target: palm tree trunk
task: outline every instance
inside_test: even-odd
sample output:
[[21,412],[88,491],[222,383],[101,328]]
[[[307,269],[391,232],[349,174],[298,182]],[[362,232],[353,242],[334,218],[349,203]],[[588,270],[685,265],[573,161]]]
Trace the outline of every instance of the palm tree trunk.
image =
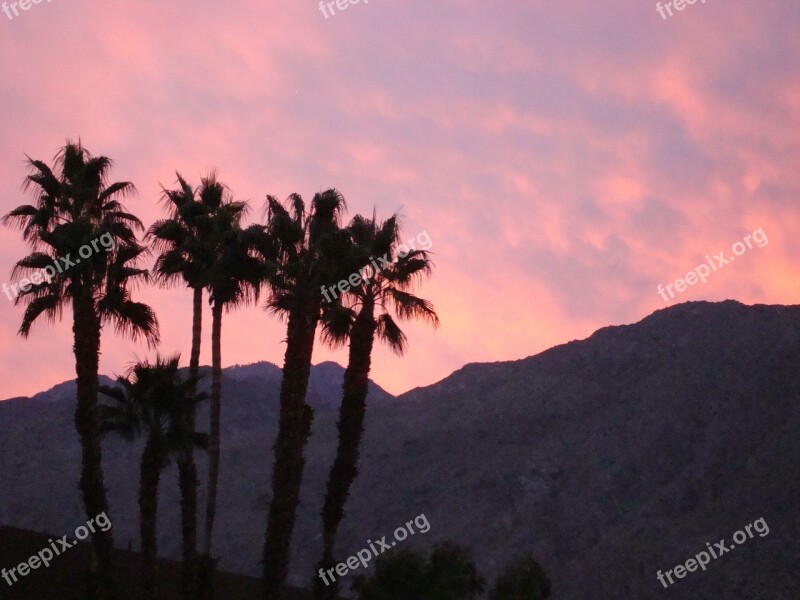
[[204,553],[206,560],[210,559],[212,538],[216,507],[220,454],[221,389],[222,382],[221,357],[221,333],[223,305],[219,302],[215,302],[212,307],[212,372],[210,418],[209,453],[209,479],[206,512]]
[[284,600],[284,585],[288,570],[290,546],[295,521],[304,464],[303,452],[309,435],[314,412],[305,402],[317,323],[319,318],[319,299],[313,298],[290,313],[287,331],[287,343],[280,396],[279,429],[275,446],[275,457],[272,480],[272,498],[269,510],[264,548],[263,572],[264,600]]
[[193,310],[192,333],[192,341],[189,368],[189,373],[191,377],[196,378],[199,373],[199,367],[201,344],[203,288],[198,287],[193,289]]
[[[350,488],[358,473],[357,467],[364,420],[375,328],[372,303],[364,305],[355,322],[351,334],[348,365],[344,376],[342,401],[339,414],[337,454],[329,475],[325,500],[321,514],[323,523],[323,553],[319,567],[325,570],[335,568],[334,549],[338,528],[344,515],[344,507],[348,497]],[[315,596],[320,600],[335,600],[338,596],[338,582],[334,581],[327,587],[320,578],[315,578]]]
[[[190,445],[183,458],[178,463],[180,492],[181,498],[182,556],[181,591],[183,600],[194,600],[196,596],[197,513],[197,471],[194,459],[194,448]],[[203,287],[198,287],[193,290],[193,311],[191,353],[189,367],[189,376],[195,382],[199,373],[199,364],[201,343]],[[187,427],[190,432],[195,432],[195,410],[193,406],[187,417]],[[191,391],[196,394],[196,388]]]
[[146,600],[155,600],[157,596],[157,585],[156,581],[157,571],[157,515],[158,489],[162,464],[158,440],[152,432],[148,437],[142,457],[140,472],[140,493],[139,497],[141,550],[143,567],[143,595]]
[[[91,298],[77,296],[73,300],[73,331],[76,368],[77,400],[74,421],[80,439],[82,456],[80,487],[88,520],[104,513],[109,514],[102,465],[102,456],[99,413],[97,404],[100,343],[100,321]],[[110,527],[108,531],[98,530],[92,533],[92,547],[97,566],[97,595],[100,600],[105,600],[116,597],[115,579],[111,555],[113,537]]]

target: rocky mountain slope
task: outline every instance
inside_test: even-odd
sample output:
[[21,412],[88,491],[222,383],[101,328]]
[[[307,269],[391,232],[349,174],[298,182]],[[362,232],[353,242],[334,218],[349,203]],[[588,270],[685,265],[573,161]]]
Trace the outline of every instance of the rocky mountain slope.
[[[468,365],[438,383],[394,398],[375,386],[371,394],[361,467],[342,528],[341,559],[424,512],[432,530],[402,543],[425,546],[447,537],[471,547],[482,572],[491,579],[512,558],[532,550],[553,580],[556,599],[656,598],[796,600],[800,595],[800,516],[796,508],[800,487],[800,306],[746,306],[729,300],[721,303],[692,302],[661,310],[634,325],[603,328],[591,336],[518,361]],[[6,484],[0,507],[0,523],[32,529],[69,532],[84,521],[76,487],[80,451],[72,426],[73,384],[64,384],[33,398],[0,402],[0,477]],[[280,369],[261,363],[225,369],[221,489],[215,545],[223,569],[258,574],[276,426]],[[293,552],[292,584],[309,582],[320,547],[319,510],[336,440],[335,419],[343,369],[331,362],[314,367],[309,397],[316,410]],[[105,443],[105,463],[117,545],[136,547],[136,499],[139,448],[111,439]],[[688,574],[665,591],[655,572],[667,571],[760,518],[769,525],[769,535],[753,537],[699,571]],[[160,509],[160,547],[171,557],[179,556],[176,473],[167,472]]]

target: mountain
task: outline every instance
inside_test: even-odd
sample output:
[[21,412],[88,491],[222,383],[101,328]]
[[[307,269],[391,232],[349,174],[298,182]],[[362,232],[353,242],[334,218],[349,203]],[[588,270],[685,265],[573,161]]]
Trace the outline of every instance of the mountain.
[[[342,560],[423,513],[432,527],[398,544],[425,547],[446,537],[470,546],[482,572],[491,580],[508,561],[531,551],[552,578],[556,600],[651,598],[796,600],[800,594],[800,517],[796,507],[800,486],[800,306],[748,306],[730,300],[719,303],[691,302],[660,310],[636,324],[603,328],[585,340],[571,342],[522,360],[465,366],[436,384],[393,397],[377,391],[370,400],[360,471],[347,506],[339,554]],[[215,547],[224,570],[258,574],[277,418],[279,369],[267,363],[225,369],[220,496]],[[6,432],[0,441],[0,477],[10,484],[0,507],[0,523],[32,529],[69,532],[84,521],[76,489],[79,452],[71,421],[73,399],[53,392],[0,403],[0,419]],[[315,417],[294,543],[291,584],[309,582],[320,547],[320,506],[336,440],[336,405],[343,369],[330,363],[313,371]],[[108,439],[104,456],[117,544],[136,543],[136,494],[139,449]],[[656,577],[721,541],[761,519],[770,531],[751,538],[665,589]],[[160,508],[160,547],[173,558],[179,554],[175,468],[164,476],[165,487]]]
[[[338,409],[340,400],[344,369],[337,363],[330,361],[326,361],[313,366],[309,381],[306,401],[316,410],[333,409]],[[281,382],[282,370],[271,363],[263,361],[243,366],[237,365],[223,370],[226,377],[246,386],[265,387],[274,388],[279,392]],[[368,404],[392,401],[395,398],[370,380],[369,385]]]

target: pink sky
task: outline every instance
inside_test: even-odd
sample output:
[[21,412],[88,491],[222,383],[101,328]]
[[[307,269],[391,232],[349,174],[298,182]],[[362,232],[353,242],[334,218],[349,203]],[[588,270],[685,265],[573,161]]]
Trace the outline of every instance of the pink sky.
[[[736,299],[746,303],[800,304],[800,35],[800,5],[782,0],[697,2],[664,22],[650,0],[465,2],[452,0],[369,0],[325,20],[314,0],[283,2],[57,0],[37,4],[10,21],[0,12],[0,96],[1,114],[0,212],[28,201],[20,190],[26,154],[49,162],[68,136],[115,160],[114,179],[134,181],[140,193],[127,204],[147,225],[160,216],[159,184],[172,185],[176,169],[195,182],[212,166],[240,199],[252,200],[252,218],[260,218],[265,195],[312,194],[336,186],[348,198],[349,214],[403,211],[408,238],[426,229],[432,239],[436,274],[418,292],[435,303],[443,324],[437,332],[416,324],[407,325],[411,351],[401,360],[381,348],[374,357],[372,377],[393,394],[437,381],[468,362],[517,359],[589,334],[601,326],[634,322],[676,301]],[[33,394],[74,376],[70,322],[38,325],[27,341],[15,336],[23,311],[0,295],[2,397]],[[227,315],[223,325],[223,365],[267,360],[282,365],[284,326],[256,306]],[[138,294],[156,307],[161,323],[163,353],[189,352],[191,296],[185,289],[147,290]],[[760,227],[769,244],[749,251],[666,304],[655,289],[673,281]],[[109,328],[103,337],[102,373],[119,374],[134,359],[150,355],[146,347],[118,339]],[[0,229],[0,281],[9,281],[12,265],[26,251],[17,231]],[[313,361],[346,361],[346,350],[331,353],[318,344]],[[206,326],[202,360],[210,363],[210,328]]]

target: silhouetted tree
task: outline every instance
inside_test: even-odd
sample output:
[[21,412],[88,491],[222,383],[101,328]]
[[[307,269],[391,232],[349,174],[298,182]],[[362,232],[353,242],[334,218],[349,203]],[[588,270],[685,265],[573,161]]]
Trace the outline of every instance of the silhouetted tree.
[[[243,203],[228,203],[222,210],[225,188],[218,180],[213,170],[195,191],[178,172],[177,177],[178,188],[171,190],[163,189],[162,199],[169,213],[169,218],[157,221],[149,228],[147,237],[159,253],[153,271],[157,280],[164,285],[172,285],[182,280],[192,291],[192,336],[189,368],[191,380],[198,380],[201,344],[203,291],[208,284],[214,255],[212,240],[213,216],[221,210],[235,214],[244,210]],[[182,522],[182,597],[186,600],[196,599],[197,509],[197,471],[191,447],[178,464]],[[191,410],[187,415],[187,429],[195,430],[195,413]]]
[[[153,346],[158,340],[157,319],[150,306],[131,300],[129,285],[148,279],[148,270],[136,267],[146,250],[137,240],[135,231],[143,227],[138,218],[126,211],[120,200],[136,191],[131,182],[107,182],[112,160],[103,156],[93,157],[81,144],[68,142],[56,155],[53,169],[40,160],[27,159],[31,172],[25,180],[24,189],[34,195],[34,204],[20,206],[5,215],[3,222],[21,229],[33,252],[16,263],[12,277],[31,272],[33,284],[22,288],[15,301],[26,306],[19,334],[27,338],[34,322],[42,316],[49,321],[59,320],[65,305],[72,304],[77,393],[75,424],[81,442],[82,458],[80,486],[87,517],[91,519],[109,510],[104,483],[100,437],[100,422],[97,404],[99,359],[102,325],[111,322],[118,333],[145,340]],[[92,547],[96,559],[98,596],[103,599],[117,595],[111,558],[112,534],[110,530],[92,532]],[[80,252],[85,247],[95,250],[86,256]]]
[[[214,216],[214,225],[211,239],[214,246],[214,259],[211,266],[209,280],[209,299],[212,309],[212,371],[209,456],[209,483],[205,525],[206,533],[203,558],[204,584],[207,591],[213,584],[214,563],[211,557],[212,538],[216,507],[220,454],[220,434],[222,383],[221,342],[223,309],[229,310],[258,298],[261,286],[266,278],[271,263],[267,258],[270,244],[263,225],[252,225],[242,230],[239,223],[242,212],[232,214],[223,210]],[[230,206],[233,202],[226,202],[223,207]]]
[[[397,217],[393,216],[383,223],[357,215],[347,227],[352,244],[349,249],[352,272],[361,272],[364,277],[359,285],[352,286],[347,295],[348,305],[343,307],[344,317],[323,322],[323,339],[334,346],[350,340],[348,364],[344,375],[342,400],[339,413],[337,453],[329,475],[322,515],[323,552],[319,567],[326,570],[335,566],[334,545],[351,485],[358,473],[359,449],[362,437],[373,345],[376,335],[400,356],[406,349],[406,337],[388,311],[392,310],[401,319],[420,319],[438,327],[438,318],[430,303],[412,294],[411,290],[420,278],[430,274],[432,267],[427,251],[417,249],[399,252],[400,230]],[[316,596],[321,600],[335,600],[338,586],[335,582],[327,587],[318,577],[315,581]],[[375,257],[382,257],[382,263],[375,262]]]
[[146,440],[141,460],[139,501],[141,550],[143,562],[143,590],[147,600],[157,599],[157,520],[158,490],[161,472],[168,464],[171,457],[181,460],[194,446],[207,447],[207,435],[197,433],[187,427],[187,416],[205,396],[196,392],[196,378],[182,379],[179,370],[179,355],[168,359],[157,358],[155,364],[141,362],[133,366],[125,377],[118,377],[116,386],[101,386],[100,391],[113,402],[101,405],[102,433],[115,432],[130,442],[144,433]]
[[344,235],[339,226],[340,215],[345,207],[345,200],[338,191],[332,189],[315,195],[308,212],[300,195],[291,195],[286,208],[273,197],[268,197],[267,232],[275,244],[276,270],[270,278],[270,295],[268,309],[287,318],[286,348],[280,395],[279,429],[275,446],[275,459],[272,477],[272,496],[269,507],[264,547],[263,571],[264,597],[268,600],[281,600],[288,567],[290,546],[304,465],[304,450],[311,427],[314,411],[305,403],[316,329],[322,314],[322,299],[320,287],[340,278]]

